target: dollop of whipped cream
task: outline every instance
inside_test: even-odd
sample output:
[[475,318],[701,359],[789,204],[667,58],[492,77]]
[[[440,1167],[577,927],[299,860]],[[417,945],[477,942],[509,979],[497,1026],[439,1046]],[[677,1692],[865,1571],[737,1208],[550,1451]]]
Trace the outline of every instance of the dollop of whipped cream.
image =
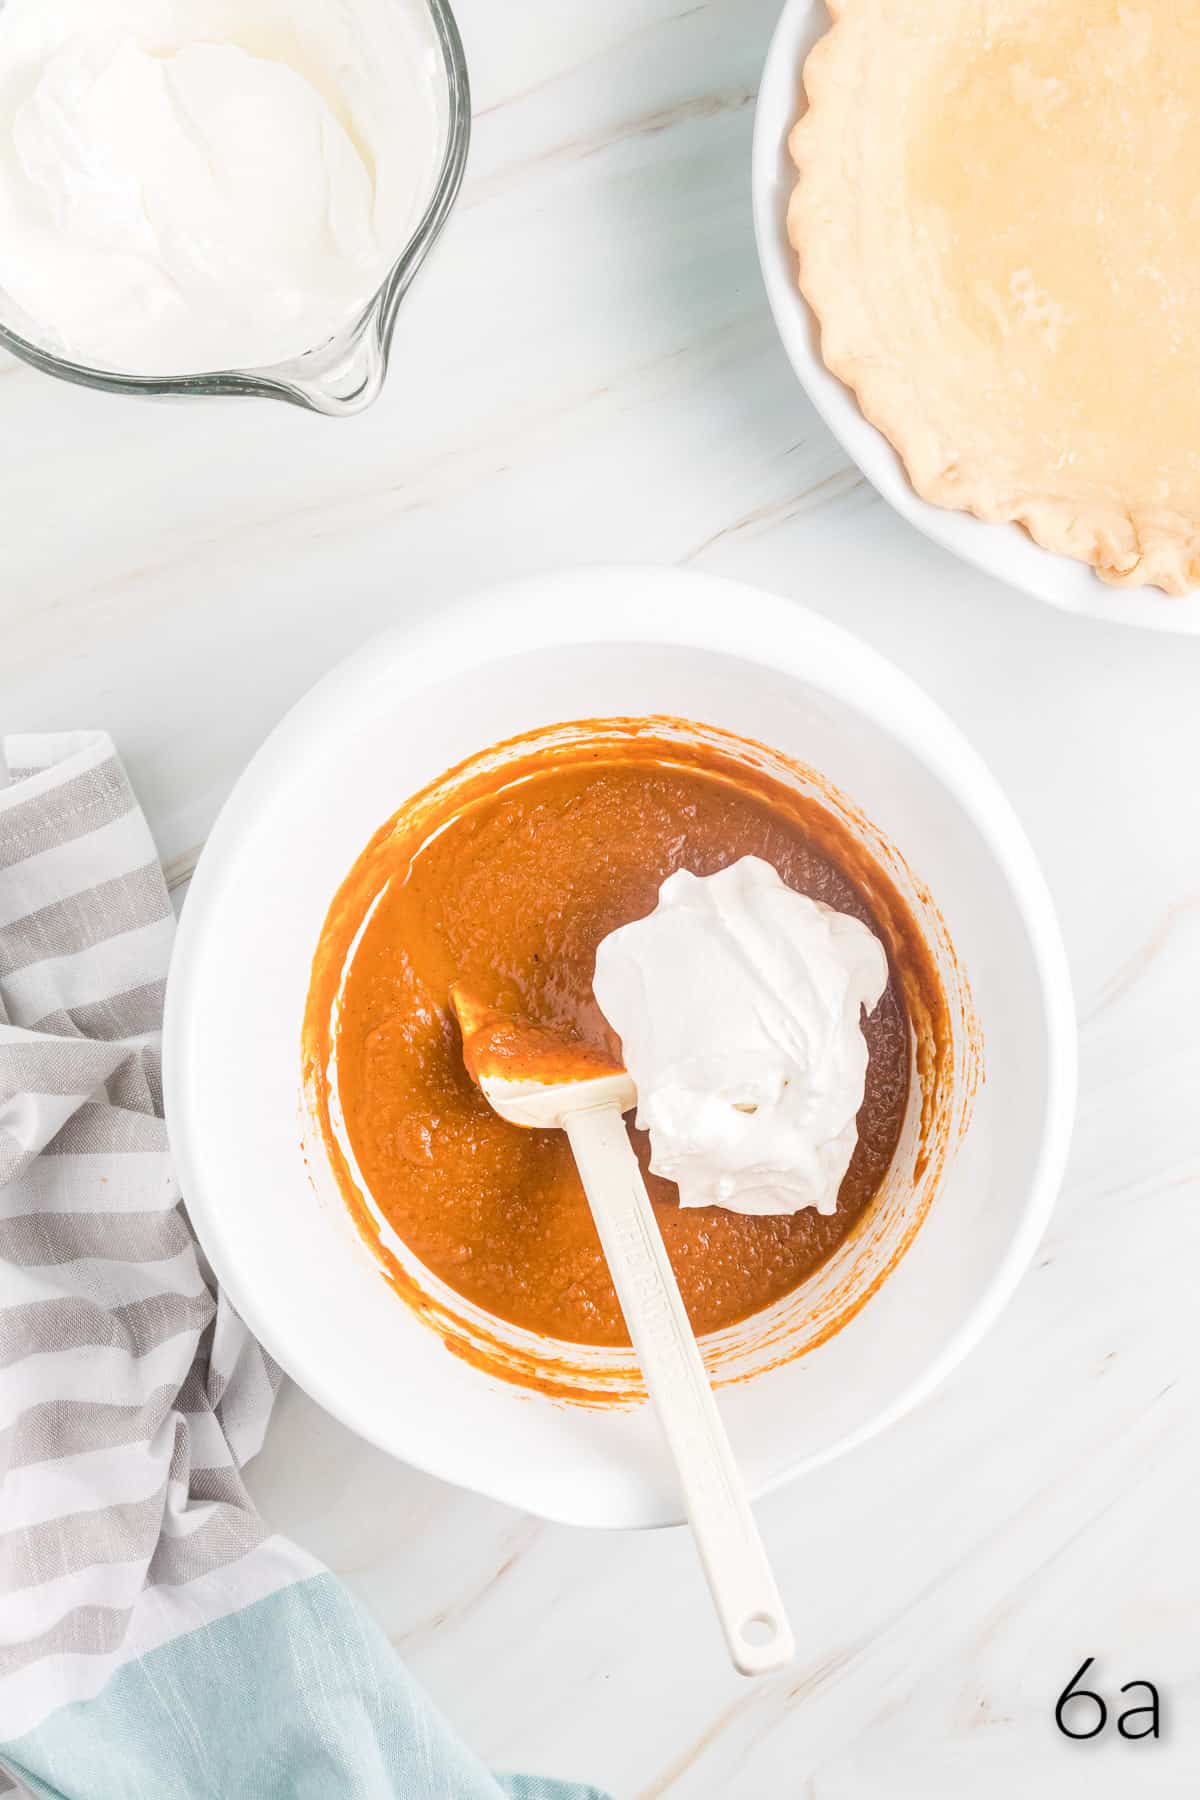
[[656,911],[611,933],[598,947],[593,993],[619,1039],[638,1092],[637,1124],[650,1134],[652,1171],[677,1183],[683,1207],[717,1206],[745,1214],[788,1214],[807,1208],[831,1214],[857,1142],[856,1116],[863,1100],[868,1057],[861,1016],[876,1007],[889,977],[883,945],[865,924],[787,887],[770,863],[747,857],[708,877],[680,870],[662,884]]
[[0,12],[0,314],[18,331],[68,359],[133,374],[168,375],[271,364],[320,346],[367,304],[406,241],[432,184],[441,132],[432,56],[399,2],[334,0],[240,0],[5,0]]

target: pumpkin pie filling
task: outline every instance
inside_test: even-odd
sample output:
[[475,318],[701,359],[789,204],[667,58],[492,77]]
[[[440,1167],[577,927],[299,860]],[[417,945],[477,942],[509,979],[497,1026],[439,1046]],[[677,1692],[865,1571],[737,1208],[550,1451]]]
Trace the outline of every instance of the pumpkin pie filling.
[[[897,961],[918,938],[893,889],[832,815],[784,783],[716,748],[600,726],[567,744],[437,784],[379,832],[348,877],[329,917],[314,968],[305,1046],[310,1080],[332,1050],[345,1137],[374,1207],[428,1270],[485,1311],[547,1337],[594,1345],[625,1345],[628,1336],[565,1135],[510,1126],[493,1113],[469,1075],[449,996],[455,984],[505,1014],[531,1019],[603,1066],[620,1060],[620,1045],[591,993],[597,944],[617,927],[653,912],[662,881],[681,868],[706,876],[749,854],[770,863],[789,886],[869,924],[889,949],[889,984],[864,1026],[869,1055],[857,1145],[832,1215],[746,1216],[715,1207],[680,1208],[675,1185],[648,1173],[648,1144],[630,1127],[657,1217],[694,1329],[704,1334],[744,1319],[794,1290],[839,1246],[870,1206],[890,1166],[909,1102],[912,1030]],[[884,920],[867,893],[889,895]],[[372,1234],[367,1209],[358,1207],[360,1227]]]

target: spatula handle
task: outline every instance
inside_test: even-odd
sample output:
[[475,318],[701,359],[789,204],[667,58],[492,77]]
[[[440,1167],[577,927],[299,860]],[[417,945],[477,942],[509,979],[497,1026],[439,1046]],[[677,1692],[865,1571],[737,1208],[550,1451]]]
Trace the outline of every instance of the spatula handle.
[[611,1105],[570,1114],[563,1119],[639,1363],[675,1462],[690,1523],[735,1666],[748,1675],[763,1674],[789,1661],[795,1652],[792,1634],[658,1227],[621,1112]]

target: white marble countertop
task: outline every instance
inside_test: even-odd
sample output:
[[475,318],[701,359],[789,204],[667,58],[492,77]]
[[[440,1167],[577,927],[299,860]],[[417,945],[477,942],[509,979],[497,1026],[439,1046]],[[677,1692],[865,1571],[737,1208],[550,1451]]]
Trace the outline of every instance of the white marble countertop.
[[[261,402],[140,403],[78,391],[0,362],[3,588],[0,594],[0,709],[10,730],[102,724],[115,733],[179,884],[241,765],[284,708],[333,662],[382,624],[504,575],[594,560],[682,563],[767,585],[840,619],[913,673],[965,728],[1008,789],[1043,859],[1069,942],[1082,1026],[1082,1102],[1071,1168],[1049,1237],[1000,1325],[931,1403],[865,1449],[762,1505],[761,1518],[801,1640],[794,1670],[752,1686],[730,1674],[686,1535],[592,1536],[538,1524],[389,1463],[289,1390],[253,1485],[268,1516],[343,1573],[466,1736],[493,1764],[589,1777],[623,1800],[937,1800],[1184,1795],[1200,1782],[1195,1289],[1200,1233],[1195,990],[1200,973],[1199,642],[1066,619],[956,564],[892,515],[848,465],[794,384],[771,325],[754,256],[747,195],[753,94],[778,0],[609,0],[602,6],[460,0],[478,107],[470,177],[446,238],[401,317],[389,387],[373,412],[340,424]],[[1087,1654],[1107,1689],[1151,1677],[1166,1696],[1163,1740],[1069,1745],[1054,1731],[1053,1699]]]

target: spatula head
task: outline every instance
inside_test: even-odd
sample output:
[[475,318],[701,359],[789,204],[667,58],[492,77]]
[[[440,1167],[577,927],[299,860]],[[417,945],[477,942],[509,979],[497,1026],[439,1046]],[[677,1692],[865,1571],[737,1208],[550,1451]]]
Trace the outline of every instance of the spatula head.
[[496,1114],[512,1124],[533,1129],[558,1128],[569,1113],[600,1106],[616,1106],[624,1113],[636,1106],[636,1088],[626,1071],[606,1052],[584,1043],[567,1040],[521,1016],[485,1005],[457,983],[449,996],[462,1033],[464,1065]]

